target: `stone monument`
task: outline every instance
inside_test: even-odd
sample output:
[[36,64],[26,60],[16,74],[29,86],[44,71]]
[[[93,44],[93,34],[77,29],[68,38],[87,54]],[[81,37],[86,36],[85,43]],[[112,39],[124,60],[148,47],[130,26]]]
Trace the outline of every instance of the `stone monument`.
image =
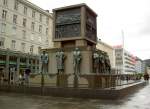
[[[79,5],[65,6],[67,7],[57,8],[53,10],[54,19],[53,24],[53,36],[54,48],[50,49],[46,49],[49,55],[49,63],[48,70],[50,74],[57,74],[58,72],[62,72],[57,75],[57,80],[58,86],[63,87],[67,86],[69,82],[69,84],[73,83],[74,87],[78,87],[78,82],[82,82],[82,78],[87,80],[88,85],[88,81],[86,77],[82,76],[83,75],[89,75],[94,74],[93,64],[93,60],[96,65],[96,54],[94,54],[94,61],[93,59],[93,55],[95,48],[96,50],[97,38],[97,22],[96,17],[97,19],[97,14],[90,8],[85,4],[77,4]],[[99,64],[95,69],[98,74],[99,71]],[[81,81],[77,81],[79,77]],[[60,50],[64,51],[61,54]],[[68,57],[66,58],[63,57]]]

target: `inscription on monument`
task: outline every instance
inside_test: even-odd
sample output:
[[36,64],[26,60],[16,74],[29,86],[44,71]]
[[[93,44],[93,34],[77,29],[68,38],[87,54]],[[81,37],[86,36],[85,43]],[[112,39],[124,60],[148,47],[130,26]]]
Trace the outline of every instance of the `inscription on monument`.
[[80,36],[81,31],[80,24],[81,20],[80,15],[81,17],[80,8],[74,8],[76,9],[64,10],[63,10],[56,12],[56,23],[55,38],[65,38],[72,37],[76,37]]

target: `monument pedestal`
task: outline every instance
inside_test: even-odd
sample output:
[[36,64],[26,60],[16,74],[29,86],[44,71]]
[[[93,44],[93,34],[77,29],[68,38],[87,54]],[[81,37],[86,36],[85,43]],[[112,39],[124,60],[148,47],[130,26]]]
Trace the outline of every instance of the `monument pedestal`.
[[80,77],[85,77],[83,78],[87,79],[88,83],[88,87],[91,88],[104,88],[115,87],[116,85],[116,75],[102,74],[92,74],[88,75],[80,75]]
[[83,77],[87,79],[88,83],[88,87],[91,88],[101,88],[102,86],[102,79],[100,75],[98,75],[92,74],[94,75],[91,74],[89,75],[82,75],[79,77]]
[[[53,74],[57,74],[58,70],[59,70],[58,66],[63,66],[64,74],[57,75],[57,86],[60,87],[66,87],[69,79],[69,83],[73,83],[75,89],[76,87],[77,89],[80,78],[77,76],[78,75],[84,75],[86,80],[88,80],[89,86],[91,88],[98,88],[103,87],[103,81],[101,75],[94,75],[93,72],[93,54],[96,49],[97,39],[97,22],[96,17],[97,19],[97,14],[85,4],[81,4],[77,5],[74,5],[66,7],[55,9],[53,11],[54,18],[53,25],[53,38],[54,46],[55,48],[50,49],[46,49],[46,50],[49,55],[49,60],[48,73]],[[74,74],[73,73],[78,74],[75,76],[75,74],[71,81],[70,82],[70,77],[68,80],[68,74]],[[108,86],[108,81],[106,77],[106,85],[104,86]],[[62,58],[62,53],[65,58]],[[55,56],[57,52],[59,55]],[[62,52],[61,55],[59,52]]]
[[73,81],[74,85],[73,83],[74,88],[78,88],[79,83],[78,79],[80,78],[76,75],[74,75],[74,83]]
[[64,74],[58,74],[57,77],[57,87],[67,87],[68,85],[68,76],[70,75]]
[[[93,52],[91,48],[89,47],[78,47],[81,53],[82,59],[81,58],[80,70],[81,74],[91,74],[92,71],[93,73],[92,58],[92,52]],[[70,47],[66,48],[61,48],[61,49],[64,53],[65,57],[64,68],[65,69],[64,73],[67,74],[73,74],[74,72],[73,58],[73,54],[75,47]],[[47,49],[47,52],[49,56],[49,61],[48,70],[50,74],[56,74],[57,72],[57,65],[56,54],[58,50],[59,52],[60,48],[54,48],[52,49]]]
[[89,88],[101,88],[102,86],[102,82],[101,77],[96,75],[92,75],[89,79]]

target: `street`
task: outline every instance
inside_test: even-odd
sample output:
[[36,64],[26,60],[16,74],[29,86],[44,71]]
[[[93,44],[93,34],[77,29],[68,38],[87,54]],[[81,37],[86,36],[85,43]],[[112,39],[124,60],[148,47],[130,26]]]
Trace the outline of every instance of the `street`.
[[139,90],[133,94],[123,99],[117,100],[105,100],[87,99],[68,98],[54,97],[44,96],[40,96],[28,95],[9,93],[5,93],[1,92],[0,95],[0,109],[39,109],[150,109],[150,99],[149,101],[150,95],[150,85],[148,85],[143,88]]

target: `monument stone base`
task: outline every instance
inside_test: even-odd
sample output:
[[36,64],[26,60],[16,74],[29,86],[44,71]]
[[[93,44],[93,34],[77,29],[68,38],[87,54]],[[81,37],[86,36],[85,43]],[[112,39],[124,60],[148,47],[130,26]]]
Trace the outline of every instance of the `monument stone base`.
[[[46,50],[49,56],[49,63],[48,70],[49,72],[47,73],[52,74],[56,74],[58,73],[57,70],[56,51],[57,53],[60,49],[61,50],[63,51],[65,56],[64,69],[64,73],[67,74],[74,74],[73,61],[73,52],[75,49],[75,47],[68,47],[66,48],[58,48],[48,49]],[[92,58],[92,49],[89,47],[78,47],[81,53],[82,58],[81,62],[80,71],[82,74],[91,74],[92,71],[93,73]]]
[[68,76],[70,75],[64,74],[58,74],[57,77],[57,87],[68,87]]

